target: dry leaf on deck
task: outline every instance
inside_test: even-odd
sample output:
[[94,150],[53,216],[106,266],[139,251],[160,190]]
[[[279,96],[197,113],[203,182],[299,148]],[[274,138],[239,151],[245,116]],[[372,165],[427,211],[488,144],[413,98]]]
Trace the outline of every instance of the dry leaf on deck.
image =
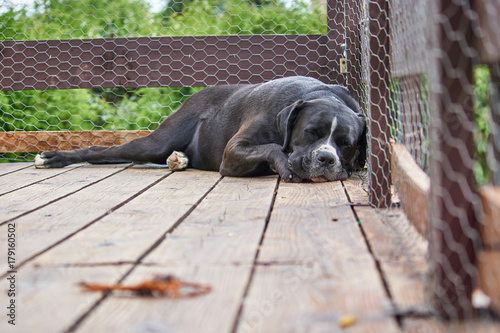
[[128,285],[116,284],[110,285],[95,283],[80,282],[80,286],[86,291],[102,292],[121,291],[131,292],[139,296],[161,296],[175,298],[186,298],[193,297],[208,293],[211,289],[210,286],[194,283],[190,283],[182,281],[172,275],[156,275],[153,279],[144,281],[134,285]]

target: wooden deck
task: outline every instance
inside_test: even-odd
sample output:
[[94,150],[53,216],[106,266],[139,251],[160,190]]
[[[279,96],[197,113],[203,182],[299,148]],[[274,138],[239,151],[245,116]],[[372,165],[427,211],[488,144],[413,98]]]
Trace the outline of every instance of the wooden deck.
[[[218,173],[190,170],[173,173],[163,167],[147,165],[72,166],[61,169],[36,170],[30,163],[0,164],[0,190],[1,228],[0,237],[1,289],[9,290],[9,277],[15,276],[15,297],[1,296],[2,317],[0,331],[33,332],[280,332],[427,332],[446,331],[450,328],[426,316],[423,277],[425,270],[426,245],[398,210],[377,211],[368,206],[363,174],[356,174],[347,181],[316,184],[290,184],[279,182],[276,176],[256,178],[222,178]],[[178,299],[84,292],[77,283],[82,282],[133,284],[150,278],[155,274],[172,274],[185,281],[210,285],[213,291],[195,298]],[[8,234],[15,228],[14,266],[8,267]],[[8,324],[7,307],[13,298],[15,305],[15,326]],[[339,322],[346,315],[353,315],[357,321],[349,328],[341,328]],[[489,323],[484,329],[496,329]]]

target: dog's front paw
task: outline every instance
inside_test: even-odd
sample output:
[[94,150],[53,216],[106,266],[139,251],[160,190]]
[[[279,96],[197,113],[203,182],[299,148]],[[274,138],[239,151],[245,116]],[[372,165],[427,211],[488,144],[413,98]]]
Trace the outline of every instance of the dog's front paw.
[[294,183],[298,183],[303,181],[303,179],[298,176],[290,170],[287,170],[281,174],[280,175],[281,179],[285,182]]
[[188,167],[189,160],[187,156],[187,155],[182,152],[174,151],[167,159],[167,164],[170,170],[175,171],[182,170]]

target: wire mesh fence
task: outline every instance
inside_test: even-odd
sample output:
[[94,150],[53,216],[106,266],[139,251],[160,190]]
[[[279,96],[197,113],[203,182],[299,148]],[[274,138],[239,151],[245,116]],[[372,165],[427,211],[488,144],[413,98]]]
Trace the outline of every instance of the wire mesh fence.
[[[366,111],[369,137],[368,170],[370,203],[379,208],[398,207],[392,201],[391,184],[395,185],[405,212],[429,243],[428,302],[437,314],[448,319],[471,317],[475,312],[472,294],[480,288],[487,294],[494,309],[500,307],[499,295],[500,227],[498,190],[493,188],[480,200],[478,185],[499,182],[499,83],[500,41],[497,34],[500,6],[494,0],[417,0],[241,1],[189,0],[167,1],[125,0],[115,1],[35,0],[26,3],[3,1],[0,11],[1,70],[0,87],[0,131],[10,132],[9,150],[0,157],[6,160],[29,160],[32,155],[10,153],[77,147],[93,144],[115,144],[124,140],[117,131],[152,131],[193,92],[215,84],[255,83],[290,75],[313,76],[325,82],[345,84]],[[52,138],[31,131],[69,131]],[[482,205],[491,211],[483,215]],[[133,132],[137,137],[149,133]]]
[[[490,245],[498,242],[498,238],[485,240],[485,232],[498,235],[500,220],[491,217],[492,211],[483,214],[478,193],[480,184],[491,182],[492,171],[498,167],[499,158],[487,158],[488,137],[495,123],[490,122],[499,109],[491,104],[488,95],[490,86],[489,67],[481,64],[490,64],[492,69],[499,59],[498,37],[490,32],[498,23],[498,4],[493,1],[408,1],[392,0],[389,5],[391,43],[390,79],[385,81],[390,101],[389,126],[392,139],[393,179],[399,189],[402,204],[410,217],[419,224],[419,229],[429,240],[428,300],[434,311],[443,319],[472,318],[477,311],[479,296],[485,291],[494,307],[498,310],[498,274],[494,260],[498,260],[498,248]],[[477,48],[478,42],[489,45],[488,52]],[[498,200],[500,192],[494,192],[488,200]],[[429,177],[422,176],[419,170],[425,171]],[[492,202],[482,199],[490,207]],[[418,165],[418,171],[411,164]]]
[[[216,84],[255,83],[283,76],[298,75],[314,76],[331,82],[330,59],[338,58],[327,50],[327,10],[325,1],[292,2],[288,1],[153,1],[140,0],[108,1],[8,1],[2,1],[0,35],[2,46],[1,110],[0,127],[2,131],[40,131],[153,130],[190,95],[204,87]],[[40,150],[39,143],[46,149],[56,149],[58,145],[46,146],[33,136],[33,144],[20,151],[33,152]],[[4,158],[10,160],[30,160],[34,154],[3,154]],[[8,147],[24,146],[21,142],[13,142]],[[339,28],[335,24],[330,30]]]

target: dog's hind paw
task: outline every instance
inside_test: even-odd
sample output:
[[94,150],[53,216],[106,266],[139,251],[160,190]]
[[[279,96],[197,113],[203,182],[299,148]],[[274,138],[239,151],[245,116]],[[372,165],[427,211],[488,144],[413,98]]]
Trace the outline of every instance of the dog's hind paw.
[[188,157],[182,152],[174,151],[173,152],[167,159],[167,164],[170,170],[175,171],[182,170],[186,168],[187,168],[189,161]]

